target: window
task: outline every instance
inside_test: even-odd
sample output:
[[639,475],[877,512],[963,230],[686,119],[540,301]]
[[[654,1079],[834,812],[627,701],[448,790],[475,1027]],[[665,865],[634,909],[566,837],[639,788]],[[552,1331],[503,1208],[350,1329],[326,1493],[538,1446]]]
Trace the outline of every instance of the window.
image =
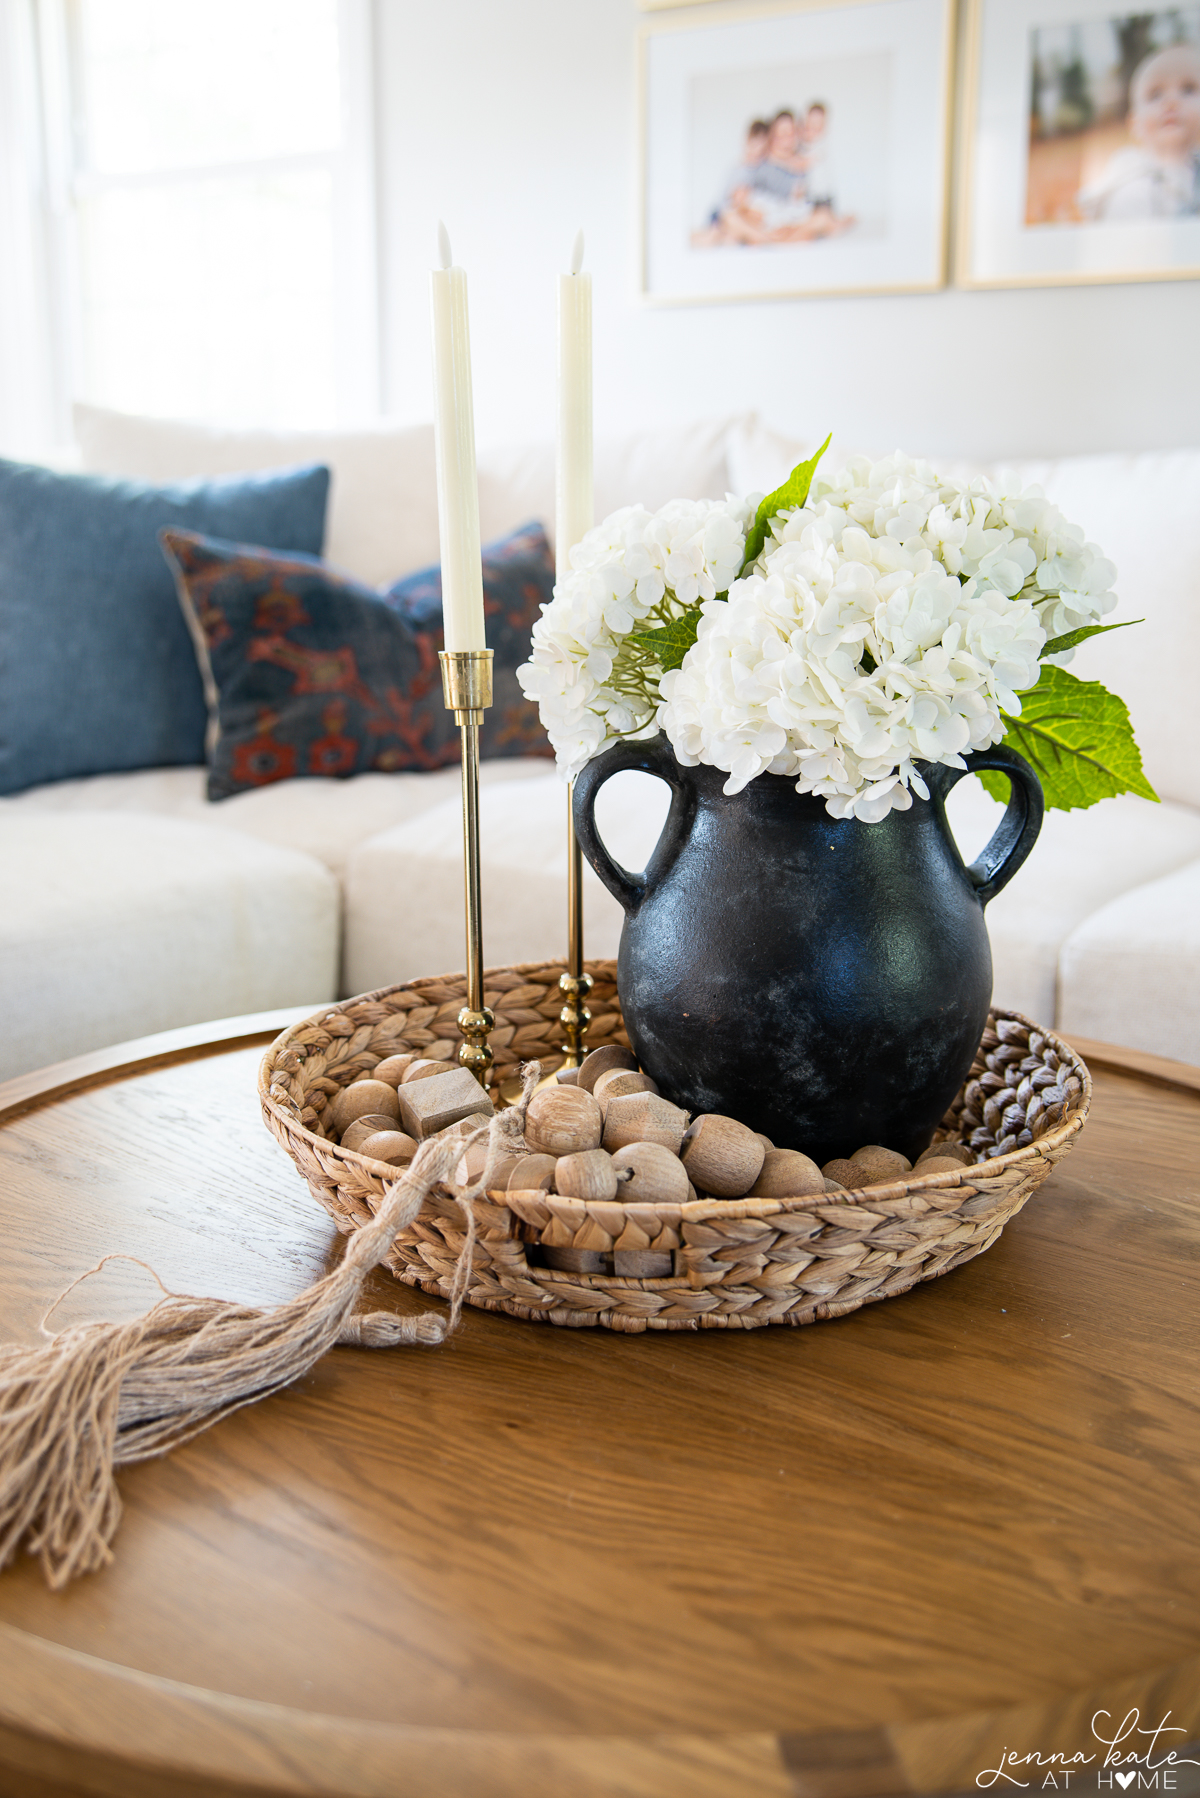
[[325,424],[378,411],[378,378],[368,0],[40,0],[39,31],[47,145],[63,157],[59,268],[68,297],[66,334],[76,396],[131,411],[265,425]]

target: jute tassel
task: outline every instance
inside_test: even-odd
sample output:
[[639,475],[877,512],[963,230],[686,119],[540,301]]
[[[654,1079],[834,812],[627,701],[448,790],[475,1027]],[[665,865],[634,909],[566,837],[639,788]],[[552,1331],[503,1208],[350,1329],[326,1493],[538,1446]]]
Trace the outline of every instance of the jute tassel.
[[[485,1191],[494,1164],[524,1145],[525,1110],[541,1072],[537,1062],[524,1067],[522,1101],[465,1139],[432,1140],[421,1147],[403,1176],[391,1185],[375,1218],[351,1235],[339,1266],[289,1303],[264,1311],[217,1300],[170,1294],[131,1324],[93,1323],[52,1336],[46,1347],[0,1346],[0,1568],[8,1564],[22,1547],[39,1558],[52,1590],[109,1562],[122,1508],[114,1469],[166,1454],[224,1417],[293,1383],[337,1342],[381,1349],[403,1343],[440,1344],[458,1325],[469,1276],[475,1236],[474,1201]],[[455,1271],[449,1315],[353,1314],[364,1280],[385,1257],[396,1232],[414,1220],[435,1184],[451,1181],[466,1149],[488,1134],[488,1162],[478,1183],[454,1194],[466,1217],[466,1240]]]

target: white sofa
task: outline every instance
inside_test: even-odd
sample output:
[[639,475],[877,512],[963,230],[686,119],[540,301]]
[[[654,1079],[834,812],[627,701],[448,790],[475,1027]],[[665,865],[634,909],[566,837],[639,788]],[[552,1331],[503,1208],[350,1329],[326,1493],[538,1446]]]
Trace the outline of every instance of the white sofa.
[[[457,771],[289,781],[210,804],[202,768],[167,768],[60,782],[0,800],[0,1078],[144,1032],[277,1005],[307,1003],[462,965],[461,834]],[[1120,617],[1146,617],[1146,626],[1083,646],[1074,671],[1109,681],[1128,700],[1160,806],[1127,795],[1084,813],[1050,813],[1031,861],[989,909],[997,998],[1047,1023],[1200,1064],[1200,761],[1191,671],[1200,656],[1200,451],[1154,456],[1087,456],[1014,467],[1019,479],[1039,482],[1119,564]],[[85,468],[165,479],[323,458],[334,470],[329,557],[370,581],[394,579],[437,554],[430,428],[313,434],[224,433],[80,408],[76,424]],[[485,764],[483,825],[486,956],[495,963],[535,958],[562,950],[565,913],[565,790],[545,761]],[[774,486],[812,444],[786,440],[751,418],[713,421],[597,446],[597,514],[637,497],[654,506],[674,494],[713,496]],[[545,444],[481,457],[480,480],[484,534],[497,535],[534,515],[553,522],[553,453]],[[604,788],[597,817],[615,855],[628,866],[643,866],[666,811],[666,788],[647,777],[622,773]],[[987,837],[1000,810],[971,779],[953,793],[950,817],[968,860]],[[588,953],[615,954],[622,914],[588,870],[585,900]]]

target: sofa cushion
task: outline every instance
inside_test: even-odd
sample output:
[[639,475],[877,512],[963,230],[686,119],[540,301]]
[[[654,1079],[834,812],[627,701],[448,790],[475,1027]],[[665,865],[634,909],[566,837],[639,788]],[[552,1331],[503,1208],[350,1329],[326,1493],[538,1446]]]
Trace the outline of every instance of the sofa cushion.
[[1164,877],[1139,886],[1093,912],[1065,941],[1060,959],[1061,1025],[1066,1034],[1073,1032],[1200,1065],[1200,859]]
[[1103,454],[1012,464],[1012,472],[1022,485],[1037,484],[1116,564],[1119,605],[1105,622],[1145,619],[1144,624],[1081,644],[1070,667],[1080,678],[1101,680],[1127,702],[1148,779],[1162,798],[1200,808],[1200,759],[1195,752],[1196,688],[1194,670],[1200,663],[1200,450],[1133,455]]
[[[351,851],[360,843],[399,822],[414,818],[449,799],[458,804],[459,772],[456,766],[419,774],[363,774],[343,780],[319,778],[282,782],[236,794],[216,805],[206,797],[207,771],[202,767],[174,767],[63,781],[0,799],[0,821],[9,810],[141,813],[174,817],[188,822],[212,824],[316,857],[340,878]],[[546,775],[546,761],[539,759],[485,762],[480,769],[481,786]]]
[[[349,858],[346,880],[342,989],[351,994],[415,976],[464,966],[464,926],[461,807],[455,798],[360,845]],[[566,785],[555,773],[538,779],[490,785],[481,812],[481,863],[485,962],[489,965],[539,959],[566,951]],[[629,770],[607,781],[597,801],[597,826],[622,865],[642,868],[657,840],[671,797],[664,782]],[[585,946],[588,957],[615,956],[624,913],[586,863],[584,869]]]
[[[325,555],[329,561],[371,585],[381,585],[439,558],[433,427],[428,424],[411,427],[381,425],[368,430],[276,431],[221,429],[187,422],[138,417],[80,403],[74,409],[75,431],[85,469],[157,479],[275,467],[313,460],[328,463],[333,475]],[[721,419],[597,439],[594,452],[596,519],[637,500],[655,509],[672,497],[722,498],[730,485],[725,448],[730,419]],[[478,465],[481,528],[485,539],[503,536],[531,517],[541,521],[553,543],[555,511],[555,451],[549,442],[480,449]]]
[[253,540],[283,549],[320,553],[329,479],[324,467],[159,487],[0,461],[0,794],[39,783],[102,771],[201,761],[206,709],[195,656],[157,541],[158,529],[171,525]]
[[[355,584],[314,558],[286,558],[186,532],[166,531],[163,547],[176,572],[179,595],[195,639],[209,706],[209,797],[213,799],[290,778],[433,769],[459,759],[459,732],[443,701],[438,656],[442,641],[440,572],[435,567],[386,591]],[[483,551],[483,588],[489,646],[495,651],[492,705],[485,714],[480,749],[486,759],[550,751],[534,705],[523,697],[515,670],[528,656],[531,625],[554,585],[549,548],[541,526],[532,525]]]
[[31,807],[0,808],[0,979],[5,1022],[0,1038],[0,1079],[126,1039],[191,1023],[279,1006],[324,1002],[334,993],[340,904],[336,882],[320,862],[235,833],[167,818],[40,812]]
[[[617,438],[598,438],[594,447],[594,515],[597,522],[621,507],[638,502],[653,510],[675,497],[722,499],[730,487],[725,443],[732,423],[731,419],[704,420],[682,427],[644,431]],[[503,534],[524,518],[535,517],[544,521],[552,541],[555,515],[555,453],[553,443],[545,442],[484,450],[478,458],[480,517],[484,537]]]
[[[332,476],[324,554],[331,563],[370,585],[378,585],[437,559],[439,550],[433,427],[381,425],[368,428],[283,431],[223,428],[188,422],[135,416],[79,403],[74,408],[74,428],[85,469],[157,480],[275,468],[309,462],[325,463]],[[257,541],[253,533],[222,532],[227,536],[241,535]]]

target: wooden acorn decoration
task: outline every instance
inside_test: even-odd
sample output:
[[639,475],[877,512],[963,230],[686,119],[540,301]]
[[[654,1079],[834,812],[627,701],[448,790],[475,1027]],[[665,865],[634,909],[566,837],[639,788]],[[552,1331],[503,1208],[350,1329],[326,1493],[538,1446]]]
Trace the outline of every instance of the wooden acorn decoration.
[[399,1084],[406,1084],[455,1070],[459,1064],[447,1060],[410,1058],[408,1067],[403,1071]]
[[618,1181],[627,1172],[633,1176],[619,1185],[618,1194],[623,1203],[661,1203],[684,1204],[693,1196],[687,1174],[680,1159],[663,1145],[653,1142],[635,1142],[617,1151],[611,1158]]
[[585,1091],[592,1091],[601,1074],[618,1069],[637,1071],[637,1060],[631,1051],[617,1044],[608,1044],[593,1050],[584,1058],[577,1071],[576,1084]]
[[601,1108],[591,1092],[576,1086],[553,1085],[535,1092],[526,1113],[525,1140],[531,1150],[556,1156],[570,1155],[600,1147],[603,1125]]
[[363,1079],[346,1086],[332,1101],[330,1124],[339,1137],[354,1120],[367,1114],[387,1116],[395,1122],[400,1116],[396,1089],[385,1082],[373,1079]]
[[357,1145],[358,1152],[365,1156],[397,1166],[406,1165],[411,1161],[419,1145],[407,1134],[394,1130],[382,1130],[369,1135]]
[[341,1146],[356,1152],[364,1140],[372,1134],[397,1129],[397,1120],[384,1114],[367,1114],[348,1125],[341,1137]]
[[679,1153],[688,1176],[697,1189],[718,1198],[737,1198],[749,1193],[763,1166],[765,1152],[758,1134],[729,1117],[710,1113],[696,1118],[687,1130]]
[[553,1186],[557,1163],[555,1157],[547,1154],[537,1153],[519,1158],[513,1167],[506,1184],[506,1190],[512,1192],[550,1190]]
[[556,1163],[554,1181],[555,1191],[560,1195],[586,1201],[611,1201],[618,1197],[618,1175],[612,1158],[603,1149],[597,1148],[561,1157]]
[[399,1085],[408,1067],[418,1058],[413,1054],[395,1054],[386,1058],[377,1064],[373,1072],[373,1077],[395,1087]]
[[614,1097],[608,1100],[604,1116],[603,1145],[611,1153],[635,1143],[656,1142],[678,1155],[688,1120],[688,1114],[660,1096],[646,1092],[635,1092]]
[[749,1196],[774,1198],[781,1197],[797,1197],[825,1190],[825,1179],[820,1168],[809,1157],[798,1151],[772,1148],[766,1152],[759,1175],[750,1189]]
[[596,1099],[603,1105],[612,1098],[635,1092],[659,1093],[659,1087],[650,1077],[636,1070],[614,1068],[602,1073],[596,1081],[592,1090]]

